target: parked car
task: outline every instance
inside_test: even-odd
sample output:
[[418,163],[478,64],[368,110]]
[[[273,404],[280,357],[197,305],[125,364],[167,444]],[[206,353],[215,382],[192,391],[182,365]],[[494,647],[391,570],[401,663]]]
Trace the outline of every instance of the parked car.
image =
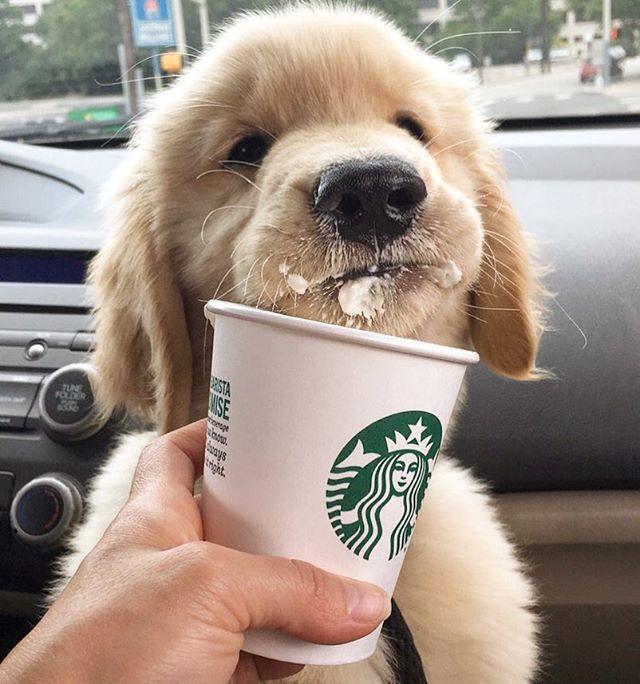
[[539,48],[529,48],[526,53],[526,62],[533,63],[540,62],[542,59],[542,50]]

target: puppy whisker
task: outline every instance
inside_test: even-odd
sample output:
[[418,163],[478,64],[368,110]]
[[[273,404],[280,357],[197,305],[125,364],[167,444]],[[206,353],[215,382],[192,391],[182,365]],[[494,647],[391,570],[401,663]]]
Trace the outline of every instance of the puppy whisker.
[[254,182],[239,172],[232,169],[210,169],[199,174],[196,178],[196,180],[200,180],[204,176],[215,173],[226,173],[237,176],[246,182],[257,190],[262,193],[262,189]]
[[484,188],[493,188],[498,191],[495,193],[490,192],[483,197],[494,197],[499,194],[500,202],[496,210],[494,211],[493,216],[497,215],[501,210],[504,204],[504,190],[500,185],[496,183],[497,184],[486,184],[477,189],[481,190]]
[[438,45],[444,42],[458,38],[482,35],[503,35],[501,34],[514,35],[522,33],[516,30],[508,29],[507,30],[493,31],[482,31],[462,33],[444,37],[430,45],[428,47],[429,52]]
[[[101,82],[96,79],[93,81],[100,86],[109,86],[120,85],[120,84],[136,82],[136,80],[151,80],[155,78],[154,76],[141,79],[122,80],[122,77],[110,83]],[[150,60],[154,59],[154,54],[141,59],[135,63],[124,72],[123,76],[126,76],[134,72],[136,68],[142,65]],[[196,57],[202,53],[194,48],[189,48],[187,45],[187,49],[191,49]],[[178,52],[183,56],[190,57],[193,55],[188,52]]]
[[461,140],[451,144],[439,150],[432,155],[434,159],[441,154],[449,150],[469,143],[476,142],[476,138],[466,138],[468,139]]
[[259,260],[259,258],[257,258],[253,263],[250,268],[248,273],[247,276],[244,281],[245,285],[243,293],[243,300],[246,298],[247,294],[247,290],[250,278],[253,270]]
[[460,309],[459,307],[455,307],[457,311],[466,315],[482,323],[487,324],[487,321],[472,313],[468,311]]
[[263,261],[260,271],[260,282],[263,284],[263,288],[260,293],[258,299],[256,306],[259,308],[262,296],[265,291],[266,287],[264,279],[264,270],[268,261],[274,256],[274,253],[270,253]]
[[261,292],[259,294],[256,305],[256,308],[260,308],[261,303],[262,301],[262,297],[266,294],[268,299],[273,303],[273,299],[271,297],[268,292],[268,287],[271,282],[271,279],[265,282],[263,278],[261,272],[261,278],[263,285]]
[[246,277],[228,289],[224,292],[213,298],[218,298],[222,299],[223,298],[235,290],[239,287],[246,284],[251,275],[252,270],[258,262],[259,258],[255,259],[250,268],[249,272]]
[[472,308],[481,310],[500,311],[505,311],[516,312],[521,311],[521,307],[492,307],[480,306],[467,303],[466,306]]
[[[503,269],[508,271],[512,273],[517,276],[519,273],[519,271],[509,264],[500,259],[496,257],[495,251],[492,250],[494,259],[496,263],[500,265]],[[489,246],[488,244],[487,242],[487,246]],[[516,283],[511,283],[514,284]]]
[[447,51],[453,50],[457,50],[465,52],[470,55],[474,57],[478,62],[479,60],[477,54],[470,50],[462,46],[449,46],[435,52],[434,55],[439,55]]
[[203,222],[200,233],[201,242],[205,245],[207,244],[204,239],[204,234],[206,225],[211,216],[220,211],[228,209],[235,209],[254,210],[256,206],[240,205],[226,205],[212,210],[208,213]]
[[497,261],[496,256],[494,251],[489,243],[485,241],[485,246],[489,251],[489,255],[493,261],[492,266],[494,273],[493,284],[494,290],[496,286],[496,281],[498,276]]
[[484,232],[501,245],[512,254],[516,257],[518,254],[518,246],[516,242],[508,237],[491,230],[485,229]]
[[551,293],[550,296],[553,301],[567,318],[571,322],[581,335],[583,339],[583,345],[580,350],[585,350],[588,344],[588,339],[583,329],[560,303],[558,300],[557,295]]
[[246,256],[234,262],[225,273],[219,283],[216,289],[212,298],[217,300],[218,294],[224,282],[229,275],[237,266],[252,257]]
[[[517,291],[518,284],[503,273],[492,266],[492,271],[487,271],[482,265],[480,271],[484,274],[494,278],[494,290],[498,287],[505,291],[507,293],[511,295],[513,291]],[[507,287],[505,284],[512,286],[513,290]]]
[[437,133],[429,138],[426,146],[427,150],[439,137],[445,133],[445,128],[441,128]]
[[421,37],[426,33],[427,33],[430,28],[435,25],[456,7],[463,0],[457,0],[450,5],[449,5],[434,18],[427,26],[423,28],[420,32],[415,38],[415,42],[418,42]]
[[224,160],[214,160],[221,164],[225,164],[232,163],[235,165],[240,165],[247,166],[255,168],[262,168],[259,164],[243,161],[223,159]]

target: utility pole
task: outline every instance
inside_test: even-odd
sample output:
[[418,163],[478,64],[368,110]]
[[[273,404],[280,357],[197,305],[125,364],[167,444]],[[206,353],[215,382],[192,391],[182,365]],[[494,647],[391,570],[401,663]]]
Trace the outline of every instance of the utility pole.
[[542,4],[541,11],[542,26],[541,73],[548,73],[551,71],[550,60],[549,21],[549,0],[541,0]]
[[176,44],[176,51],[182,55],[183,65],[186,61],[187,53],[186,35],[185,30],[182,0],[171,0]]
[[483,25],[484,11],[482,7],[473,6],[471,9],[472,16],[474,17],[475,23],[476,43],[475,48],[478,61],[478,77],[480,84],[484,83],[484,54],[483,31]]
[[603,0],[602,22],[603,24],[603,45],[602,68],[603,84],[605,87],[609,85],[611,80],[611,63],[609,50],[611,37],[611,0]]
[[210,36],[210,32],[208,10],[207,0],[192,0],[198,5],[201,36],[202,47],[204,48],[208,43]]
[[129,6],[128,0],[117,0],[116,4],[118,21],[120,30],[122,49],[119,55],[121,66],[121,75],[125,97],[128,101],[128,105],[127,109],[131,111],[131,115],[137,114],[140,109],[137,87],[127,87],[135,84],[124,83],[136,78],[134,71],[134,49]]

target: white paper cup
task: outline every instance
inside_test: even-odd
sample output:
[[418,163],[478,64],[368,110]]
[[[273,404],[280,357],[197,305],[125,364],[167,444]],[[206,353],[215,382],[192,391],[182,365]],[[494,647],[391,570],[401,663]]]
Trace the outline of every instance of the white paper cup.
[[[215,328],[207,442],[203,488],[203,514],[206,539],[246,552],[305,560],[331,572],[377,584],[392,596],[415,522],[467,365],[479,361],[475,352],[418,342],[286,316],[227,302],[211,300],[204,311]],[[243,650],[282,661],[310,664],[340,664],[362,660],[374,652],[381,629],[345,645],[317,645],[275,631],[248,631]]]

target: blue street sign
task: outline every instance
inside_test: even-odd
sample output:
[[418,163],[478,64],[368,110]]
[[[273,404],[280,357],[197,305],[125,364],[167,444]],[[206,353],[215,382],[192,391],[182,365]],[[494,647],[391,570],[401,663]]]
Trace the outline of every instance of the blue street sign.
[[171,9],[171,0],[129,0],[134,43],[137,48],[152,47],[157,47],[175,45],[172,14]]

